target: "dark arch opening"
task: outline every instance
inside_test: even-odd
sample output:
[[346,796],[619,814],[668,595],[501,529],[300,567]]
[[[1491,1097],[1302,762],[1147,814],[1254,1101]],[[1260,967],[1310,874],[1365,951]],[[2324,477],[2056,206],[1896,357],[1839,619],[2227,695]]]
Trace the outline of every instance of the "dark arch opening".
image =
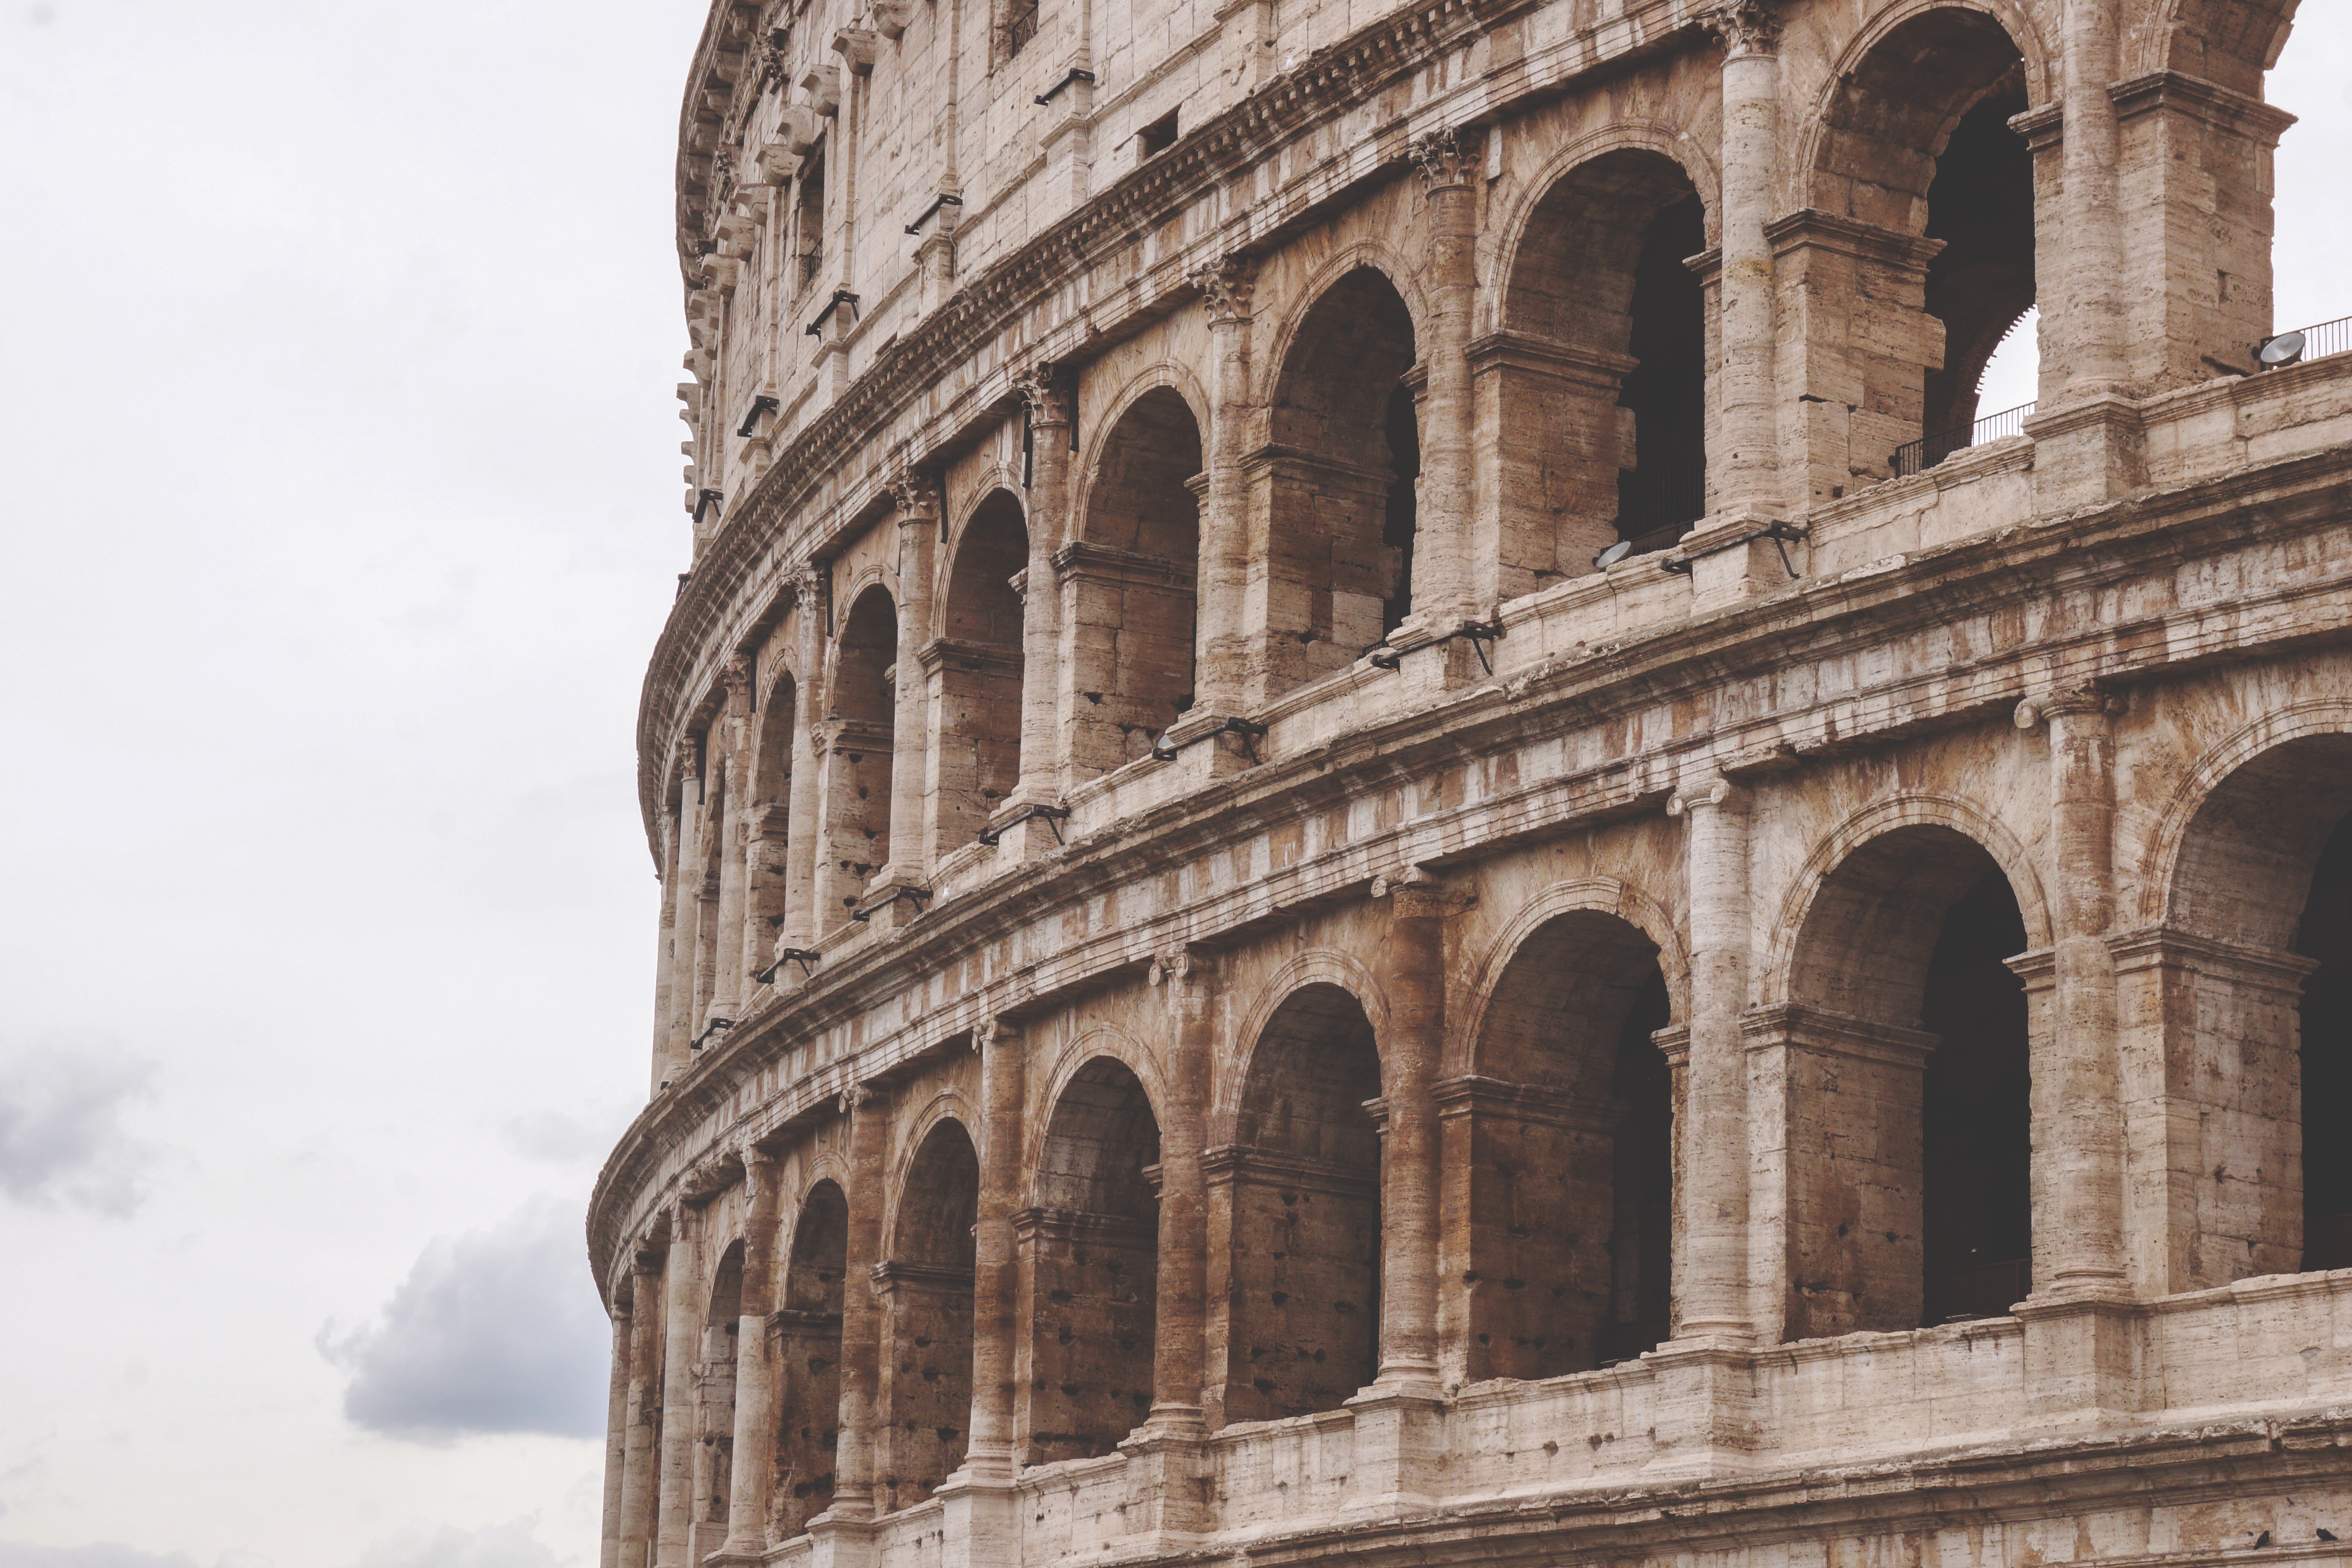
[[1501,416],[1503,582],[1507,596],[1592,572],[1596,553],[1621,538],[1664,549],[1706,510],[1706,318],[1704,289],[1684,263],[1706,250],[1704,208],[1688,176],[1671,158],[1645,150],[1621,148],[1580,165],[1557,180],[1538,202],[1518,247],[1502,303],[1506,328],[1476,370],[1493,384]]
[[1349,272],[1320,297],[1304,317],[1276,380],[1270,415],[1271,445],[1257,482],[1270,488],[1265,501],[1267,697],[1350,664],[1412,610],[1409,555],[1417,521],[1419,448],[1415,393],[1405,378],[1416,361],[1411,314],[1392,284],[1378,270],[1366,267]]
[[1334,984],[1303,986],[1279,1007],[1256,1045],[1240,1102],[1235,1145],[1210,1163],[1232,1226],[1224,1405],[1225,1421],[1275,1418],[1337,1409],[1377,1374],[1379,1351],[1381,1162],[1380,1133],[1365,1104],[1381,1093],[1380,1062],[1371,1026],[1356,998]]
[[1069,722],[1072,769],[1077,778],[1096,776],[1148,755],[1153,740],[1191,706],[1195,687],[1200,487],[1204,483],[1200,430],[1190,406],[1174,389],[1162,386],[1145,393],[1121,415],[1107,438],[1089,489],[1084,533],[1061,570],[1074,614],[1062,710]]
[[1159,1128],[1141,1084],[1125,1065],[1106,1057],[1086,1064],[1066,1088],[1048,1124],[1035,1178],[1035,1204],[1017,1219],[1023,1260],[1024,1317],[1031,1325],[1031,1351],[1023,1420],[1028,1464],[1108,1454],[1148,1414],[1152,1401],[1157,1289],[1158,1197],[1151,1172],[1159,1158]]
[[898,611],[887,592],[875,584],[859,595],[850,608],[835,648],[824,761],[825,824],[819,868],[819,908],[829,911],[827,930],[843,923],[869,879],[888,861],[895,727],[894,679],[915,679],[909,672],[895,671],[898,637]]
[[1574,911],[1548,921],[1519,947],[1499,978],[1479,1032],[1475,1074],[1455,1090],[1464,1103],[1446,1122],[1452,1164],[1469,1173],[1466,1378],[1533,1378],[1583,1371],[1654,1348],[1670,1334],[1672,1077],[1653,1036],[1669,1023],[1667,994],[1654,943],[1626,921],[1597,911]]
[[[1983,369],[2004,334],[2034,303],[2033,170],[2025,142],[2006,122],[2027,107],[2022,53],[1997,21],[1979,11],[1949,6],[1920,13],[1889,31],[1843,81],[1830,106],[1811,181],[1815,218],[1782,238],[1797,280],[1825,315],[1814,335],[1834,348],[1814,355],[1804,387],[1816,493],[1825,499],[1860,475],[1886,475],[1899,447],[1927,438],[1902,458],[1901,471],[1914,472],[1968,445]],[[1840,223],[1867,226],[1860,236],[1839,231]]]
[[979,1166],[971,1139],[962,1124],[951,1120],[937,1122],[919,1146],[900,1194],[892,1254],[879,1273],[879,1287],[890,1320],[881,1398],[888,1415],[880,1464],[882,1486],[890,1510],[920,1502],[962,1463],[966,1448],[972,1389],[974,1240]]
[[705,1527],[715,1525],[722,1536],[728,1521],[731,1484],[736,1380],[741,1311],[744,1245],[740,1239],[727,1246],[715,1270],[706,1303],[697,1405],[698,1440],[694,1448],[693,1517]]
[[755,951],[746,954],[746,969],[755,973],[769,963],[790,908],[789,856],[791,836],[790,802],[796,729],[801,722],[796,680],[788,673],[779,675],[760,707],[758,752],[752,807],[746,826],[747,900]]
[[793,1231],[780,1308],[771,1319],[771,1352],[776,1377],[774,1405],[778,1425],[773,1474],[766,1513],[770,1539],[782,1541],[803,1532],[808,1521],[829,1507],[835,1487],[839,1426],[841,1324],[846,1268],[847,1205],[841,1188],[830,1180],[818,1182],[806,1194]]
[[2031,1071],[2024,984],[2004,961],[2018,955],[2027,937],[2012,887],[1987,850],[1949,826],[1923,825],[1895,828],[1853,851],[1824,880],[1799,937],[1791,980],[1795,1002],[1780,1025],[1782,1077],[1805,1100],[1790,1110],[1787,1338],[1906,1329],[1958,1317],[2002,1314],[2031,1288]]
[[1016,787],[1022,767],[1024,659],[1022,596],[1013,584],[1028,565],[1028,538],[1023,509],[1013,494],[999,489],[984,499],[964,529],[950,569],[945,605],[945,635],[937,647],[940,698],[936,814],[938,848],[945,853],[971,841]]

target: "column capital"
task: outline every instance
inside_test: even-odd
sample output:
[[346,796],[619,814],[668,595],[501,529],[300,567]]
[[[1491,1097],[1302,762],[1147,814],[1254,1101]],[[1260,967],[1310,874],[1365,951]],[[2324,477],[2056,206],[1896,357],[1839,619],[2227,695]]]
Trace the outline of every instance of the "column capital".
[[891,479],[887,487],[898,512],[901,527],[937,522],[940,503],[938,480],[930,471],[919,465],[908,464]]
[[1214,975],[1216,967],[1214,956],[1185,946],[1180,946],[1151,958],[1147,975],[1148,984],[1156,986],[1165,983],[1206,981]]
[[1441,918],[1457,913],[1475,903],[1475,896],[1445,884],[1428,871],[1415,865],[1375,877],[1369,890],[1374,900],[1388,899],[1391,904],[1391,914],[1394,919]]
[[793,592],[797,608],[803,613],[811,613],[817,607],[823,594],[825,574],[824,568],[813,558],[804,561],[787,576],[786,581]]
[[1413,138],[1409,147],[1409,156],[1422,177],[1427,193],[1467,186],[1473,183],[1481,148],[1480,133],[1474,128],[1446,128],[1433,130]]
[[1067,384],[1062,366],[1055,361],[1040,358],[1014,377],[1014,388],[1022,400],[1033,427],[1064,427],[1070,422],[1070,401]]
[[747,706],[753,678],[751,658],[745,654],[737,653],[727,659],[720,672],[720,679],[730,711],[739,713]]
[[972,1048],[982,1052],[995,1045],[1017,1045],[1024,1036],[1022,1026],[1016,1020],[999,1015],[992,1015],[982,1019],[971,1030]]
[[1256,268],[1255,260],[1236,254],[1230,254],[1189,271],[1186,280],[1199,289],[1213,325],[1233,323],[1249,319]]
[[1727,60],[1753,56],[1778,56],[1782,24],[1777,0],[1716,0],[1700,17],[1701,25],[1722,44]]
[[2108,715],[2122,712],[2122,700],[2090,685],[2081,688],[2052,691],[2021,701],[2013,715],[2014,724],[2023,731],[2053,720],[2090,715]]
[[1710,775],[1681,787],[1669,798],[1666,809],[1670,817],[1682,817],[1701,807],[1713,807],[1733,812],[1745,812],[1752,803],[1751,794],[1742,786],[1721,775]]

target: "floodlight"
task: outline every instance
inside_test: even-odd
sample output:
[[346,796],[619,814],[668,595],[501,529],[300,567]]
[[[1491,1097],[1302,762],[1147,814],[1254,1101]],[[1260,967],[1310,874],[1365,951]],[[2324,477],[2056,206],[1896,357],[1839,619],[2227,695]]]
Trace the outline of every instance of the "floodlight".
[[1633,551],[1634,541],[1622,540],[1605,548],[1593,558],[1595,567],[1604,571],[1624,560]]
[[2264,369],[2283,368],[2300,362],[2305,344],[2305,334],[2300,331],[2292,331],[2266,339],[2259,347],[2257,353],[2258,361]]

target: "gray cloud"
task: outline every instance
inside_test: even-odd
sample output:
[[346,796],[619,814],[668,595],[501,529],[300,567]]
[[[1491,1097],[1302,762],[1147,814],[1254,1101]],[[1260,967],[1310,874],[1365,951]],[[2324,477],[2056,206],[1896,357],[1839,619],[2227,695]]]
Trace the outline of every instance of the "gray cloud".
[[536,1518],[528,1517],[470,1531],[445,1525],[418,1522],[368,1548],[352,1568],[557,1568],[573,1559],[561,1559],[548,1547],[535,1539]]
[[438,1445],[467,1435],[523,1433],[591,1438],[602,1436],[609,1331],[588,1276],[578,1208],[542,1195],[487,1230],[433,1240],[383,1308],[378,1322],[344,1335],[329,1326],[319,1338],[320,1351],[352,1374],[343,1401],[346,1418],[364,1429],[404,1439]]
[[152,1096],[152,1064],[131,1058],[112,1046],[54,1039],[37,1046],[0,1046],[0,1194],[17,1203],[44,1207],[73,1207],[121,1217],[134,1212],[145,1195],[142,1179],[148,1151],[126,1134],[121,1120],[127,1106]]
[[541,1110],[506,1120],[500,1126],[501,1139],[512,1152],[526,1158],[560,1163],[600,1160],[616,1141],[627,1118],[605,1118],[596,1126],[562,1110]]

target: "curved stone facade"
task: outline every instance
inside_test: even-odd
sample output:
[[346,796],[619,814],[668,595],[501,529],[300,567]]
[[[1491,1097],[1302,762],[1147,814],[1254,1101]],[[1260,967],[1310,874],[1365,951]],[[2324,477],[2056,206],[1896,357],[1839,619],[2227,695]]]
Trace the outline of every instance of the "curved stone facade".
[[[718,0],[691,68],[678,159],[694,559],[647,673],[638,737],[644,815],[664,888],[650,1102],[607,1163],[589,1218],[590,1258],[615,1324],[604,1564],[923,1568],[1362,1554],[1787,1564],[2318,1560],[2352,1522],[2352,1158],[2321,1132],[2352,1092],[2352,354],[2252,374],[2270,321],[2271,151],[2292,119],[2260,99],[2294,0]],[[2023,411],[1977,406],[1987,357],[2038,303],[2041,397]]]

